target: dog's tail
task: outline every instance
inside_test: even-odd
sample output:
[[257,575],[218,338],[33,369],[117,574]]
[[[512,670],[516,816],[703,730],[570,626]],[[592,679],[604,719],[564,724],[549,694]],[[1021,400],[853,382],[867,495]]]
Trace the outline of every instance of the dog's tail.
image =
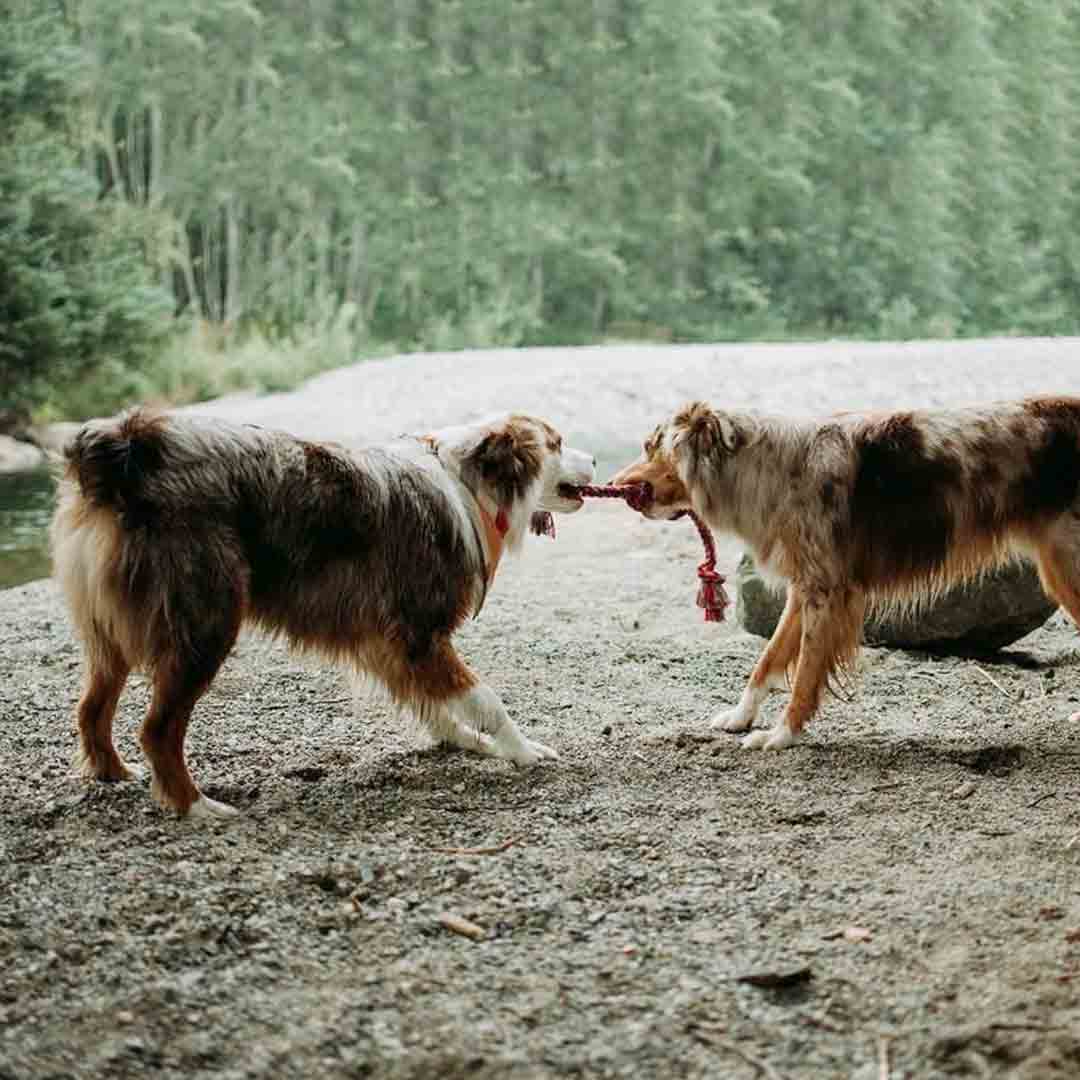
[[80,429],[64,449],[68,475],[76,480],[84,497],[93,504],[119,512],[130,510],[139,504],[149,475],[159,469],[164,457],[167,420],[163,415],[146,409],[137,408],[116,418],[89,422]]

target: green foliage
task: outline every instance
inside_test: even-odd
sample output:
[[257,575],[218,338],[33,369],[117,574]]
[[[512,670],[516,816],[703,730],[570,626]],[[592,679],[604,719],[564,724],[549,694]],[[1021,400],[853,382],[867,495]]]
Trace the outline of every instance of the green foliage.
[[[230,341],[320,340],[340,310],[355,342],[426,348],[594,341],[635,326],[678,340],[829,335],[900,336],[1076,331],[1080,322],[1080,239],[1075,168],[1080,130],[1080,8],[1074,0],[907,0],[809,5],[790,0],[545,0],[383,0],[379,3],[267,0],[87,0],[41,15],[29,0],[8,0],[16,31],[0,44],[0,304],[5,304],[0,392],[41,399],[44,370],[71,383],[66,399],[109,376],[128,393],[209,394],[243,376],[221,358],[214,377],[198,350],[147,358],[161,312],[146,275],[171,287],[175,307],[192,326],[217,325]],[[106,355],[109,365],[87,382],[77,371]]]
[[25,411],[46,401],[52,387],[79,376],[107,356],[124,365],[136,364],[167,330],[170,305],[167,295],[150,285],[137,223],[130,208],[117,201],[100,201],[95,179],[78,167],[76,154],[63,137],[63,121],[79,75],[79,55],[65,43],[54,14],[9,8],[5,13],[16,32],[0,37],[0,410]]
[[181,405],[206,400],[241,390],[272,392],[285,390],[318,373],[354,362],[359,354],[371,358],[386,351],[379,344],[358,338],[353,322],[354,314],[347,306],[328,324],[310,327],[293,337],[271,338],[253,330],[240,335],[221,335],[205,322],[190,323],[172,334],[165,345],[136,366],[109,357],[80,378],[54,387],[42,414],[43,419],[108,415],[135,401],[157,404]]

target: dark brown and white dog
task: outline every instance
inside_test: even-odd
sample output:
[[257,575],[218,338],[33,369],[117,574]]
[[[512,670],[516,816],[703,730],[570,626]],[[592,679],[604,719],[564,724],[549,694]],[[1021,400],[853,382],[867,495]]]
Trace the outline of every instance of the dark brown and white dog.
[[117,781],[134,775],[113,747],[111,722],[129,671],[148,670],[154,691],[139,739],[152,771],[154,795],[163,806],[194,816],[228,816],[236,811],[199,793],[185,765],[184,739],[192,710],[232,648],[242,624],[248,621],[347,664],[384,685],[395,702],[412,710],[438,739],[527,766],[556,754],[521,734],[498,698],[457,655],[450,637],[480,607],[504,549],[518,549],[535,511],[577,511],[582,500],[559,495],[559,485],[589,483],[594,472],[592,456],[564,447],[560,435],[546,422],[518,414],[359,451],[301,440],[284,433],[206,419],[136,410],[114,419],[87,423],[69,444],[52,531],[55,570],[86,652],[86,684],[77,712],[81,770],[87,777]]
[[731,732],[750,729],[768,692],[791,681],[791,699],[780,721],[770,731],[754,731],[743,740],[744,747],[789,747],[815,712],[831,675],[852,671],[867,608],[914,610],[949,586],[1017,555],[1033,558],[1047,593],[1080,624],[1080,398],[1058,397],[961,410],[842,415],[806,422],[719,410],[700,402],[685,406],[648,436],[641,459],[617,473],[613,483],[650,482],[654,497],[646,516],[667,519],[690,506],[713,526],[743,539],[763,573],[788,584],[787,606],[736,707],[715,717],[712,725]]

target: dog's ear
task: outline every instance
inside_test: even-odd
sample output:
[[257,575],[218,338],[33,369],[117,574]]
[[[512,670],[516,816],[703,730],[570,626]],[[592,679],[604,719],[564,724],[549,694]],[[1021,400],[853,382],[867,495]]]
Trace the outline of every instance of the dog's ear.
[[712,456],[718,453],[735,454],[747,441],[747,435],[729,414],[716,411],[703,402],[694,402],[681,409],[672,420],[670,434],[672,451],[676,452],[682,447],[697,456]]
[[462,463],[463,478],[475,488],[477,481],[485,487],[500,505],[507,505],[521,497],[540,475],[543,467],[543,450],[536,432],[529,427],[510,421],[489,431],[465,453]]

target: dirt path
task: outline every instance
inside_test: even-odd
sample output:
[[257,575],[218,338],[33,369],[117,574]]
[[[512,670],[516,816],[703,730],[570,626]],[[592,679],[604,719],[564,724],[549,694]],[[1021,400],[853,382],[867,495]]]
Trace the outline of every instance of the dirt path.
[[[536,540],[504,570],[482,615],[462,636],[462,648],[524,726],[562,753],[560,763],[528,772],[435,749],[376,702],[353,708],[343,679],[254,636],[244,639],[196,716],[188,743],[194,771],[209,792],[245,809],[238,823],[206,829],[171,820],[152,807],[144,785],[85,786],[70,778],[70,708],[78,687],[78,654],[49,581],[0,594],[0,1079],[12,1077],[658,1077],[1080,1077],[1080,839],[1080,732],[1065,719],[1080,700],[1080,639],[1060,615],[999,657],[976,662],[867,649],[857,699],[830,703],[798,749],[773,756],[741,752],[734,738],[702,738],[709,713],[735,698],[761,643],[731,624],[705,625],[693,605],[697,539],[689,524],[652,525],[615,506],[600,503],[561,523],[557,543]],[[347,441],[427,428],[505,406],[542,412],[613,466],[667,408],[692,395],[788,411],[969,401],[1043,390],[1080,390],[1077,342],[1006,341],[948,345],[564,350],[403,358],[326,375],[291,396],[218,402],[206,410]],[[124,698],[117,730],[128,753],[146,694],[141,682]],[[485,927],[479,943],[441,927],[444,911]],[[741,981],[748,975],[787,976],[774,988]],[[720,567],[731,573],[739,549],[725,543]]]

